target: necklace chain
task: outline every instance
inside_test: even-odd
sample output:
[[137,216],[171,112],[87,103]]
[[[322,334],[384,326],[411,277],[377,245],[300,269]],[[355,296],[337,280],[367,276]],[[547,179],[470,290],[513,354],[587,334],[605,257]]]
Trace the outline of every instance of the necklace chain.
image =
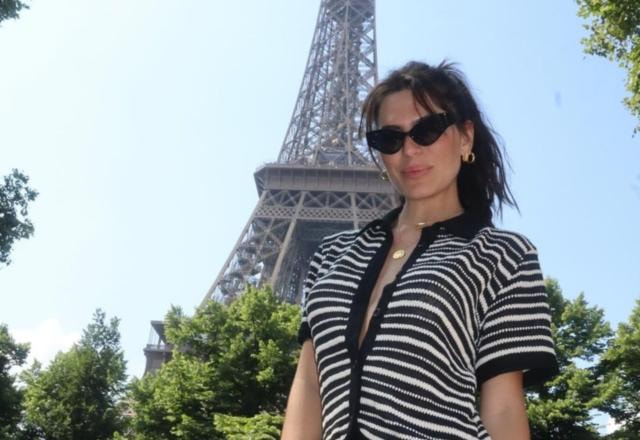
[[[406,256],[406,250],[404,249],[398,249],[393,252],[392,257],[395,261]],[[415,224],[415,229],[420,230],[428,226],[427,222],[419,222]]]
[[[406,250],[404,249],[398,249],[393,252],[392,257],[395,261],[406,256]],[[417,222],[415,226],[417,230],[420,230],[427,226],[428,226],[426,222]]]

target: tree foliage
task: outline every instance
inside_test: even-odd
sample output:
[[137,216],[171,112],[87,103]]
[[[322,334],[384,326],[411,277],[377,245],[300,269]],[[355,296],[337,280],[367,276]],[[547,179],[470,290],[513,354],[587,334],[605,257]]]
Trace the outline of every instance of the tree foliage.
[[107,324],[105,313],[98,309],[94,314],[92,323],[87,326],[80,341],[67,352],[58,353],[47,369],[33,368],[23,376],[27,386],[25,396],[26,423],[30,429],[38,431],[48,440],[89,439],[95,440],[110,439],[123,427],[123,419],[119,401],[124,389],[126,377],[125,370],[126,366],[120,344],[120,337],[117,318],[113,318]]
[[551,326],[560,372],[557,376],[544,384],[527,388],[527,410],[530,421],[532,439],[559,440],[599,439],[596,426],[593,422],[591,411],[600,407],[610,387],[597,367],[597,362],[605,350],[612,334],[609,324],[604,319],[604,311],[597,307],[590,307],[582,294],[570,301],[564,298],[557,281],[548,278],[545,283],[552,314]]
[[227,440],[242,440],[246,439],[265,440],[279,440],[284,418],[280,415],[274,415],[264,412],[252,417],[245,417],[216,414],[214,422],[216,427],[224,436]]
[[131,424],[136,440],[200,439],[198,438],[217,439],[222,438],[213,423],[213,415],[216,409],[215,383],[211,380],[212,374],[211,366],[205,362],[176,353],[171,361],[164,365],[157,371],[132,382],[130,396],[134,413]]
[[28,6],[20,0],[0,0],[0,22],[1,22],[7,19],[15,19],[19,17],[19,13],[23,8],[28,10]]
[[28,238],[33,234],[34,228],[31,222],[28,218],[28,203],[36,199],[37,192],[27,186],[29,178],[18,170],[14,169],[11,174],[3,177],[3,183],[0,187],[0,264],[10,264],[9,256],[14,242],[20,239]]
[[622,431],[630,437],[631,433],[636,433],[636,438],[640,438],[640,299],[638,299],[628,322],[619,324],[615,337],[610,347],[603,356],[599,368],[606,376],[611,387],[602,408],[614,418],[618,424],[622,425]]
[[14,367],[19,367],[25,363],[29,349],[28,344],[22,344],[16,343],[10,334],[6,325],[0,323],[0,440],[6,440],[14,438],[21,415],[22,401],[22,392],[16,386],[15,376],[9,371]]
[[[155,373],[134,381],[131,392],[134,415],[132,425],[137,440],[223,438],[225,430],[234,424],[219,414],[252,418],[260,413],[280,414],[285,405],[288,392],[295,370],[299,348],[296,337],[300,319],[300,310],[298,306],[279,302],[269,288],[260,289],[250,288],[229,305],[211,301],[197,311],[193,317],[186,317],[179,308],[172,308],[165,320],[167,338],[174,348],[173,358]],[[258,429],[266,423],[266,435],[273,430],[273,423],[265,421],[268,416],[261,416],[237,429]]]
[[[584,26],[591,34],[582,40],[585,52],[589,54],[601,56],[616,62],[627,71],[626,87],[630,95],[624,98],[623,102],[635,117],[640,120],[640,0],[576,0],[579,6],[578,15],[583,18],[592,20]],[[633,131],[637,132],[640,128],[640,122]]]

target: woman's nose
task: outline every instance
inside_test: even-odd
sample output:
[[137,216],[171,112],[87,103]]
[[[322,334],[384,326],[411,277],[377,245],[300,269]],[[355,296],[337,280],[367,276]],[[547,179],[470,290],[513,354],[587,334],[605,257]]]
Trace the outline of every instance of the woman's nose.
[[421,153],[421,152],[424,147],[416,143],[411,137],[407,135],[404,139],[402,148],[403,154],[409,155],[412,156]]

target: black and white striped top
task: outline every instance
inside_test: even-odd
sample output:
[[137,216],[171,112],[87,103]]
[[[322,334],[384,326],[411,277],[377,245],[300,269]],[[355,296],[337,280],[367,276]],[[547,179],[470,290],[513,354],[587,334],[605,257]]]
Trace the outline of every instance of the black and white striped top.
[[373,439],[490,439],[476,409],[476,391],[485,380],[505,372],[523,370],[525,385],[545,380],[557,373],[557,364],[550,329],[550,312],[536,248],[524,235],[478,223],[467,212],[422,229],[420,240],[392,283],[385,286],[359,350],[358,338],[372,289],[392,243],[391,225],[400,211],[399,207],[359,230],[345,231],[325,237],[313,257],[303,289],[303,318],[299,334],[300,343],[312,337],[320,384],[323,438],[329,440],[364,438]]

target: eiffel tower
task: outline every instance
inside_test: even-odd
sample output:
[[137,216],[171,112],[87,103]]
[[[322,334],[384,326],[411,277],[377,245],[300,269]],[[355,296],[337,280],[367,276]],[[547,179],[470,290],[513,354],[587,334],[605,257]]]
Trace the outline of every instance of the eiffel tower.
[[[325,235],[348,229],[357,229],[396,206],[400,202],[392,186],[381,179],[358,132],[361,107],[367,94],[377,80],[377,62],[375,32],[375,0],[322,0],[305,72],[289,126],[276,161],[259,167],[254,174],[259,199],[229,256],[203,300],[231,301],[249,285],[260,286],[268,283],[279,299],[293,303],[299,303],[305,275],[313,253]],[[153,321],[152,327],[156,333],[145,350],[148,371],[153,369],[154,360],[167,359],[163,325],[160,321]]]

